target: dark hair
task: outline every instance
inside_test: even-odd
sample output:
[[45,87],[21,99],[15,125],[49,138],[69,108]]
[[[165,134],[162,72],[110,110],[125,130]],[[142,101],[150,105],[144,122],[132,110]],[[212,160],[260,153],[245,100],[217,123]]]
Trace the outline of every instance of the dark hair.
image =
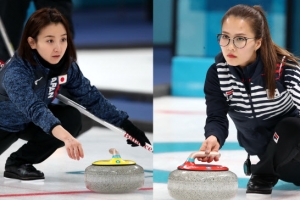
[[71,63],[77,59],[76,52],[69,26],[66,20],[58,10],[54,8],[43,8],[36,11],[31,15],[26,24],[23,32],[20,44],[18,49],[18,53],[20,57],[28,61],[33,65],[37,65],[37,64],[33,57],[32,50],[27,40],[29,36],[30,37],[31,37],[36,41],[41,29],[53,23],[56,24],[61,23],[64,27],[66,29],[67,37],[67,44],[68,42],[67,48],[65,53],[65,57],[69,59],[66,60],[66,64],[68,68],[70,67]]
[[269,91],[269,97],[274,98],[275,91],[276,87],[275,78],[276,64],[282,62],[284,55],[285,57],[284,64],[293,66],[295,66],[285,62],[285,60],[289,60],[293,62],[298,65],[299,58],[295,56],[291,53],[275,44],[272,40],[269,28],[268,23],[265,16],[264,11],[261,6],[256,5],[252,7],[253,6],[244,5],[240,4],[230,8],[225,14],[222,19],[222,26],[226,19],[230,16],[238,17],[243,19],[247,21],[250,25],[255,35],[255,39],[259,39],[262,38],[261,46],[259,50],[261,59],[263,63],[266,82],[266,86]]

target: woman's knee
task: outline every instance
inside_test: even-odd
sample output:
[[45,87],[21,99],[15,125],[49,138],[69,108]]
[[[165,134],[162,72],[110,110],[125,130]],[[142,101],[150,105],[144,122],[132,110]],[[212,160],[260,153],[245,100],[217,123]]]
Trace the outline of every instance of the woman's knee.
[[80,110],[79,112],[76,108],[69,106],[67,107],[68,111],[67,111],[69,116],[75,121],[77,122],[75,123],[80,123],[81,125],[81,115]]
[[[296,151],[297,152],[300,145],[300,118],[293,117],[293,118],[289,117],[291,118],[286,118],[279,122],[275,129],[275,133],[273,137],[275,148],[274,161],[274,165],[278,167],[279,166],[283,164],[281,163],[289,163],[293,158],[294,152]],[[275,135],[276,133],[276,137],[275,139]]]
[[56,105],[55,108],[50,109],[56,117],[60,120],[63,127],[75,137],[77,137],[82,127],[81,113],[75,108],[70,106],[64,105]]
[[68,109],[68,111],[66,115],[68,116],[67,119],[68,120],[64,120],[63,127],[67,130],[75,137],[77,137],[79,133],[82,128],[82,121],[81,114],[77,109],[70,106],[66,109]]
[[293,137],[295,136],[300,139],[300,118],[294,117],[290,117],[282,120],[277,124],[275,128],[275,132],[280,136],[285,137]]

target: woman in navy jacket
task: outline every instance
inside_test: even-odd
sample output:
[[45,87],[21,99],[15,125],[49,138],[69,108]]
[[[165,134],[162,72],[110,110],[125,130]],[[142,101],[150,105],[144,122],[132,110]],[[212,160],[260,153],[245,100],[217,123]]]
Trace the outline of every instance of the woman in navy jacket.
[[[263,9],[259,6],[236,5],[228,10],[222,19],[222,33],[217,36],[222,52],[215,59],[215,63],[208,69],[204,89],[207,107],[207,116],[205,128],[205,140],[200,148],[203,152],[218,151],[223,145],[228,135],[228,124],[227,113],[231,118],[236,126],[239,145],[246,150],[249,155],[257,155],[261,161],[254,165],[249,164],[248,174],[253,173],[247,185],[247,195],[255,194],[270,195],[273,187],[279,179],[300,185],[300,157],[298,146],[300,147],[300,121],[299,117],[300,99],[300,73],[298,59],[289,52],[273,43],[266,18]],[[219,161],[216,157],[200,159],[204,162]],[[298,173],[292,170],[297,169]]]
[[129,120],[126,112],[119,110],[106,99],[102,95],[94,86],[91,86],[90,81],[84,77],[76,62],[76,54],[70,31],[67,22],[61,14],[56,9],[44,8],[33,13],[26,23],[19,48],[15,54],[4,66],[0,72],[0,108],[1,112],[0,119],[0,155],[13,143],[20,138],[29,141],[15,152],[10,155],[6,162],[4,176],[10,178],[25,180],[44,179],[44,174],[33,167],[32,164],[40,163],[49,157],[57,148],[65,146],[69,157],[78,160],[84,156],[83,148],[80,143],[76,138],[81,130],[81,115],[76,109],[69,106],[51,104],[60,90],[60,88],[65,88],[78,102],[92,113],[102,119],[114,125],[122,128],[129,134],[136,139],[144,146],[145,142],[150,143],[144,132],[135,127]]

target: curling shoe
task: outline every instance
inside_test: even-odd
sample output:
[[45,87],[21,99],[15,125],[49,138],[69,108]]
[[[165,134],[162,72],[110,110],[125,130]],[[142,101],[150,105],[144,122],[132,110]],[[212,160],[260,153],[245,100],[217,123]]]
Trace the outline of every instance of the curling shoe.
[[[252,175],[247,185],[247,188],[246,193],[247,199],[267,199],[271,198],[271,195],[273,187],[275,186],[278,181],[278,178],[275,176],[266,176],[256,175]],[[249,198],[252,197],[254,198]]]
[[30,164],[23,164],[19,166],[10,165],[12,166],[5,166],[4,177],[7,178],[17,179],[25,181],[34,180],[38,180],[45,179],[44,177],[44,173],[38,170]]

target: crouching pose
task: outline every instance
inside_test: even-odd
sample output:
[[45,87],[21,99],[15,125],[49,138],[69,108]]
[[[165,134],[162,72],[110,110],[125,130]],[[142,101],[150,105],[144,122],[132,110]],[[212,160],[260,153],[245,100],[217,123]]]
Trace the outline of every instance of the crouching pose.
[[[207,116],[205,128],[206,139],[200,148],[201,151],[218,151],[223,145],[228,135],[228,123],[227,114],[232,118],[237,130],[237,138],[240,146],[244,148],[249,155],[257,155],[260,161],[255,165],[248,164],[248,174],[253,173],[247,185],[247,195],[270,195],[278,179],[300,185],[300,120],[299,116],[300,104],[300,89],[299,84],[300,78],[299,59],[289,52],[273,43],[266,18],[260,6],[237,5],[229,9],[222,19],[222,32],[217,37],[222,53],[216,56],[215,63],[208,69],[204,88],[207,107]],[[217,161],[219,158],[203,158],[203,162]]]
[[[46,159],[58,148],[65,146],[69,157],[78,160],[84,157],[84,153],[81,143],[76,139],[81,129],[81,115],[79,111],[70,106],[54,104],[51,103],[60,91],[60,88],[65,88],[69,93],[75,99],[92,113],[98,117],[114,125],[122,128],[130,135],[138,140],[143,147],[147,143],[151,144],[144,132],[140,130],[128,120],[128,116],[126,112],[119,110],[106,99],[102,95],[90,82],[82,73],[76,62],[76,53],[67,22],[62,15],[56,9],[44,8],[33,13],[26,23],[19,48],[12,58],[3,67],[0,72],[0,155],[16,141],[20,138],[29,141],[8,157],[5,166],[4,177],[25,180],[45,179],[43,172],[36,170],[33,164],[40,163]],[[136,146],[129,141],[128,141],[129,145]]]

